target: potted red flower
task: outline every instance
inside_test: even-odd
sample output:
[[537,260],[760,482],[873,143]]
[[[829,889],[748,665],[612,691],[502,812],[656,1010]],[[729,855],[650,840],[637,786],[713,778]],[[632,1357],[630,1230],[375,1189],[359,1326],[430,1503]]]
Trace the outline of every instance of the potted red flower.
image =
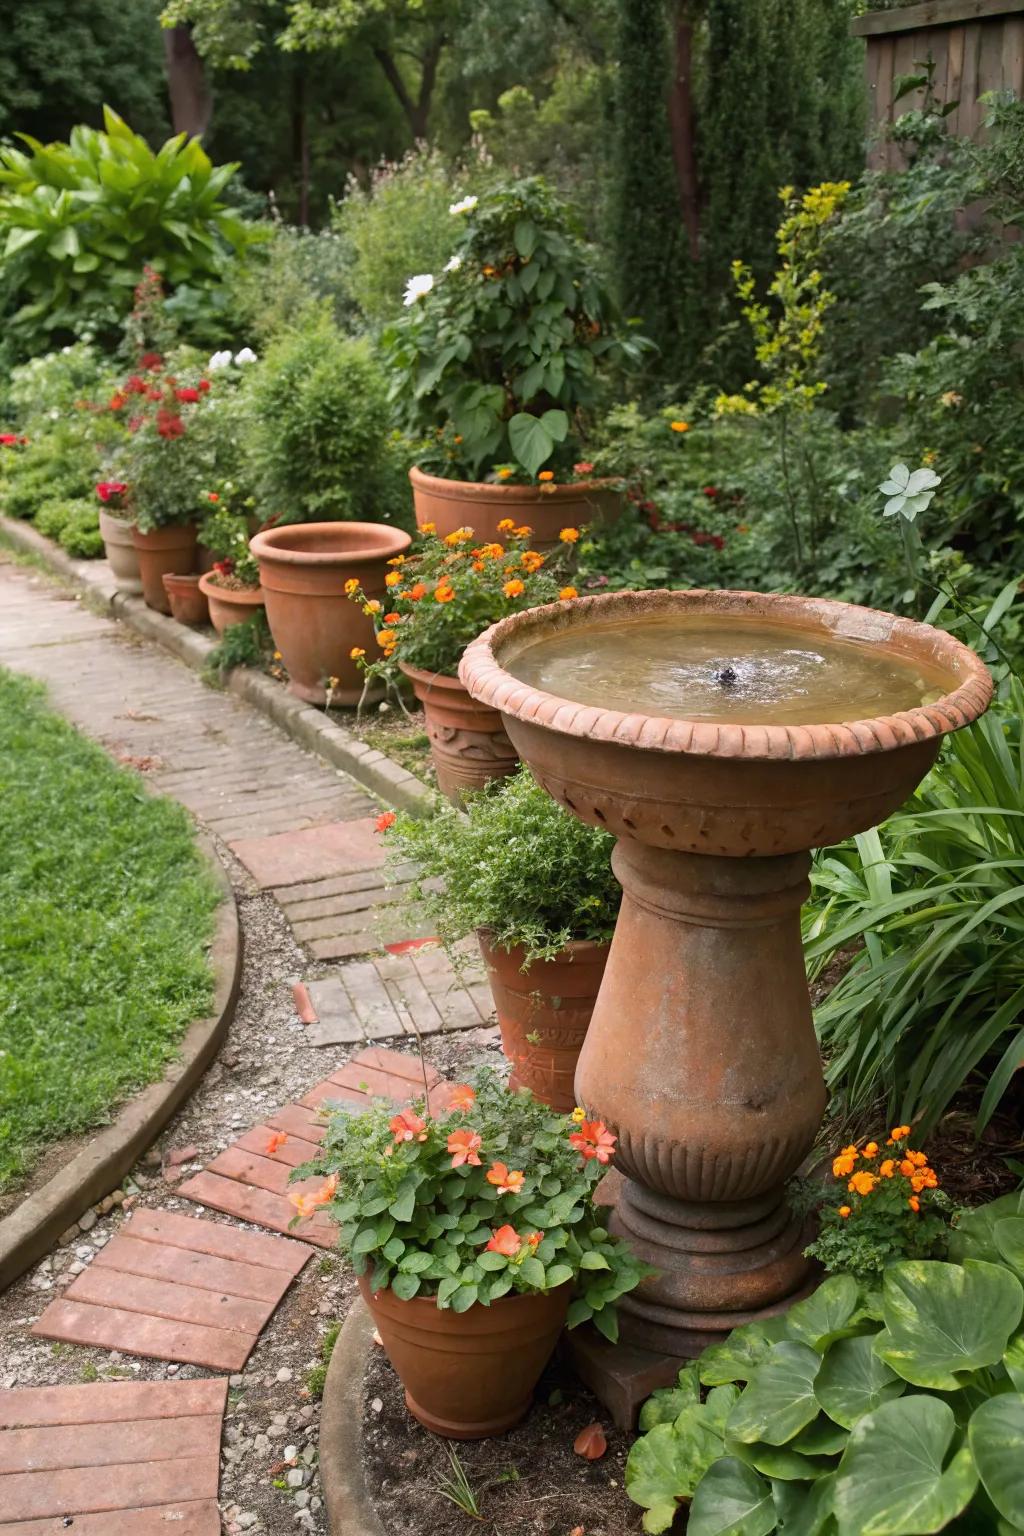
[[294,1171],[294,1179],[324,1178],[318,1193],[292,1195],[300,1220],[321,1208],[334,1218],[389,1357],[404,1385],[407,1405],[418,1421],[447,1438],[478,1439],[504,1432],[526,1413],[537,1381],[564,1327],[590,1320],[609,1340],[617,1337],[616,1301],[650,1271],[604,1228],[592,1194],[614,1153],[615,1138],[600,1121],[558,1116],[525,1091],[510,1094],[493,1071],[485,1068],[470,1084],[451,1089],[447,1111],[431,1114],[421,1101],[399,1112],[381,1103],[356,1116],[340,1111],[331,1117],[318,1158]]
[[132,521],[127,508],[128,487],[126,481],[102,481],[95,486],[96,494],[101,504],[99,512],[99,529],[104,545],[107,560],[120,588],[129,593],[141,594],[142,586],[138,557],[132,537]]

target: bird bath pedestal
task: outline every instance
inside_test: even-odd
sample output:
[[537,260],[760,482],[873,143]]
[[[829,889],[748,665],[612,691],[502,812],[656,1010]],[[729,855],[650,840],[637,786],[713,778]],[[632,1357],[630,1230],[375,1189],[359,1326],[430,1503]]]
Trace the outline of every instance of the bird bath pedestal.
[[651,1389],[729,1328],[780,1309],[807,1284],[806,1235],[785,1204],[784,1186],[813,1147],[826,1100],[803,963],[799,914],[808,893],[809,852],[875,826],[908,798],[935,760],[942,736],[978,718],[989,702],[992,682],[980,659],[948,634],[899,617],[833,602],[747,592],[616,593],[532,610],[499,622],[468,648],[459,673],[473,697],[500,710],[509,736],[541,787],[577,816],[616,835],[613,866],[624,893],[608,965],[575,1079],[578,1101],[616,1133],[618,1184],[611,1224],[658,1273],[619,1303],[621,1345],[593,1339],[577,1348],[577,1364],[622,1423]]

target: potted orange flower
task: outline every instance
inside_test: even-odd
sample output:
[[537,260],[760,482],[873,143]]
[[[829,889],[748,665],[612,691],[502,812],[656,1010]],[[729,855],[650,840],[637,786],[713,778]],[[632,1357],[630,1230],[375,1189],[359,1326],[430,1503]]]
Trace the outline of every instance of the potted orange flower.
[[383,596],[370,592],[355,579],[346,583],[346,593],[374,623],[376,656],[357,646],[351,653],[369,681],[383,679],[394,688],[404,674],[423,706],[432,757],[442,792],[457,803],[464,793],[512,772],[518,760],[497,712],[472,700],[456,674],[465,647],[491,624],[505,616],[544,603],[573,600],[577,595],[569,572],[579,529],[562,527],[555,552],[547,555],[530,547],[531,527],[499,524],[506,543],[476,541],[468,526],[442,536],[428,524],[410,553],[392,558]]
[[615,1138],[598,1120],[556,1115],[526,1092],[508,1093],[494,1071],[484,1068],[471,1083],[452,1088],[447,1111],[432,1115],[421,1101],[399,1112],[381,1103],[356,1116],[340,1111],[331,1116],[319,1156],[293,1173],[294,1179],[324,1176],[320,1194],[292,1196],[301,1218],[321,1209],[336,1220],[385,1348],[405,1387],[408,1408],[428,1429],[450,1438],[481,1438],[502,1433],[522,1418],[562,1329],[590,1320],[609,1340],[617,1337],[616,1301],[651,1271],[603,1227],[592,1193],[614,1154]]

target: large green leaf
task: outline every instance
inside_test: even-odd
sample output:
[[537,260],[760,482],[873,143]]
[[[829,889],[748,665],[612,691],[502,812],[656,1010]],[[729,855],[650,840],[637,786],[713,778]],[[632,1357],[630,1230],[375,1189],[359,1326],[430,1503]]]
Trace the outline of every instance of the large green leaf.
[[777,1527],[777,1517],[770,1485],[752,1469],[734,1457],[723,1457],[714,1463],[699,1484],[693,1498],[687,1528],[687,1536],[769,1536]]
[[517,459],[530,475],[536,475],[555,449],[555,440],[540,419],[522,411],[511,418],[508,425],[511,448]]
[[968,1427],[968,1441],[982,1484],[1000,1514],[1016,1527],[1024,1528],[1024,1394],[1000,1394],[981,1404],[972,1415]]
[[673,1423],[660,1423],[636,1441],[628,1456],[625,1478],[627,1492],[633,1501],[645,1507],[644,1529],[653,1532],[665,1531],[672,1523],[680,1499],[689,1498],[709,1466],[722,1455],[724,1447],[720,1419],[707,1412],[705,1405],[691,1401]]
[[1003,1357],[1003,1364],[1017,1392],[1024,1392],[1024,1333],[1020,1333],[1011,1340]]
[[815,1396],[825,1413],[837,1424],[849,1430],[865,1415],[872,1412],[887,1400],[900,1396],[906,1390],[906,1384],[874,1351],[874,1337],[862,1336],[839,1341],[828,1350],[814,1383]]
[[772,1487],[773,1499],[777,1510],[779,1530],[786,1536],[820,1536],[827,1524],[833,1532],[835,1527],[830,1521],[834,1505],[835,1472],[809,1486],[790,1482],[775,1482]]
[[922,1536],[940,1530],[966,1507],[977,1485],[977,1472],[969,1449],[962,1445],[947,1467],[943,1466],[956,1429],[953,1411],[947,1404],[929,1396],[916,1395],[883,1405],[856,1423],[838,1470],[835,1493],[835,1506],[840,1536]]
[[875,1338],[874,1350],[896,1373],[915,1385],[953,1391],[962,1385],[963,1374],[999,1362],[1024,1310],[1024,1289],[1008,1270],[982,1261],[966,1260],[963,1265],[911,1260],[889,1265],[884,1277],[883,1298],[886,1329]]
[[711,1386],[737,1381],[748,1381],[767,1356],[772,1345],[788,1337],[786,1317],[776,1317],[762,1322],[750,1323],[733,1330],[725,1340],[706,1349],[699,1358],[698,1365],[701,1383]]
[[1024,1215],[1024,1189],[998,1199],[959,1216],[950,1237],[949,1260],[959,1263],[968,1258],[980,1259],[995,1263],[1002,1261],[995,1237],[994,1227],[1000,1220]]
[[726,1436],[725,1451],[772,1480],[806,1482],[813,1481],[832,1472],[836,1463],[825,1457],[804,1455],[790,1446],[773,1446],[761,1442],[746,1444]]
[[784,1341],[773,1346],[762,1364],[758,1367],[729,1416],[727,1429],[730,1436],[745,1443],[763,1441],[771,1445],[781,1445],[790,1440],[818,1416],[819,1405],[814,1393],[814,1380],[821,1366],[821,1357],[809,1346],[796,1342]]
[[1020,1278],[1024,1279],[1024,1216],[1000,1219],[994,1224],[993,1233],[998,1252],[1002,1259]]
[[789,1335],[823,1353],[832,1342],[853,1332],[856,1325],[850,1326],[858,1310],[859,1288],[852,1276],[839,1274],[829,1277],[808,1297],[790,1308],[786,1318]]
[[657,1389],[642,1406],[639,1419],[639,1430],[645,1433],[657,1424],[674,1422],[687,1406],[699,1401],[699,1383],[696,1363],[692,1362],[679,1371],[677,1386]]

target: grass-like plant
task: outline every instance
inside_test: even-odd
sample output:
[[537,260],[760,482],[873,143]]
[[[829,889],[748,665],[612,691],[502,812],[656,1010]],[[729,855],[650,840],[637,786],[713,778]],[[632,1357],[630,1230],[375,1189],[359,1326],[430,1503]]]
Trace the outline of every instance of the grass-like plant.
[[138,776],[119,767],[46,706],[40,686],[0,669],[0,789],[4,827],[0,893],[0,1186],[27,1171],[46,1144],[102,1123],[119,1099],[157,1077],[175,1052],[189,1022],[209,1011],[213,988],[206,950],[218,893],[198,854],[188,816],[177,804],[145,794]]
[[882,826],[820,856],[813,871],[814,898],[805,923],[806,956],[813,979],[840,953],[862,946],[817,1012],[816,1023],[827,1060],[826,1080],[847,1109],[856,1109],[885,1094],[894,1118],[914,1124],[917,1136],[924,1136],[973,1074],[983,1071],[987,1080],[976,1121],[979,1134],[997,1110],[1024,1053],[1024,685],[1014,679],[1007,699],[969,730],[951,736],[940,761],[909,806]]

